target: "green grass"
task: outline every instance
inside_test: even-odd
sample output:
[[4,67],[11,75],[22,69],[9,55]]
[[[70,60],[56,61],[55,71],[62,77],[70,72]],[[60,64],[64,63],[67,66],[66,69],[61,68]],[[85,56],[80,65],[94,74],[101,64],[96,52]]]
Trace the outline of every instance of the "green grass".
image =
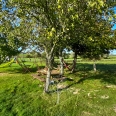
[[[50,93],[46,94],[43,92],[44,88],[44,83],[39,81],[40,80],[35,79],[31,76],[36,70],[31,71],[33,72],[23,74],[22,71],[21,67],[14,63],[9,67],[0,68],[0,116],[115,116],[116,114],[116,64],[115,60],[110,60],[104,59],[106,60],[97,61],[97,72],[92,71],[92,61],[82,61],[77,63],[77,72],[73,74],[69,74],[71,73],[65,71],[65,76],[73,80],[67,80],[58,84],[58,85],[55,84],[50,86]],[[62,87],[60,88],[57,92],[57,87]],[[26,62],[27,64],[30,62]]]

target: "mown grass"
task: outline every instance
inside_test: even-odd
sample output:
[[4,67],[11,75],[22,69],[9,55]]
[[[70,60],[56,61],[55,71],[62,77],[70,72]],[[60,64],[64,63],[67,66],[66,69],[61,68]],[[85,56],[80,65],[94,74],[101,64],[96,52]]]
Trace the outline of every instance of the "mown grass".
[[65,71],[65,76],[69,79],[62,82],[50,86],[50,92],[51,93],[47,94],[43,92],[44,88],[44,83],[39,81],[40,80],[34,79],[31,75],[35,72],[30,72],[23,74],[22,71],[21,67],[19,66],[15,63],[10,66],[12,67],[8,67],[0,68],[0,116],[115,116],[116,114],[116,65],[115,61],[111,60],[106,60],[106,62],[105,63],[103,59],[102,61],[97,61],[97,70],[96,72],[92,71],[92,62],[85,61],[77,63],[77,70],[78,71],[73,74],[69,73],[70,72]]

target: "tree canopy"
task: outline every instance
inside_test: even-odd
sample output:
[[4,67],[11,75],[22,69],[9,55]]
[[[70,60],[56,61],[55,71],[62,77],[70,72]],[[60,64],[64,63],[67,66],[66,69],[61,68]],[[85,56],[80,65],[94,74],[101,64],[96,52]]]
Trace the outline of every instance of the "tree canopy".
[[[94,47],[96,52],[96,48],[103,49],[111,49],[111,45],[114,40],[116,40],[111,38],[112,34],[111,28],[114,24],[115,20],[115,15],[112,8],[111,8],[114,4],[116,2],[110,2],[106,0],[72,0],[33,0],[29,1],[23,0],[6,0],[2,3],[1,22],[1,26],[5,28],[4,30],[7,34],[8,39],[11,40],[15,37],[21,42],[26,44],[31,43],[31,44],[41,46],[44,50],[46,54],[48,73],[47,72],[45,91],[48,92],[49,90],[50,79],[53,54],[55,49],[60,46],[60,48],[65,48],[65,46],[69,45],[73,46],[72,50],[75,44],[78,49],[79,46],[83,47],[84,46],[91,46],[92,50]],[[79,54],[82,49],[79,48],[78,53]],[[4,10],[3,8],[3,4],[6,8]],[[3,28],[2,31],[3,33]]]

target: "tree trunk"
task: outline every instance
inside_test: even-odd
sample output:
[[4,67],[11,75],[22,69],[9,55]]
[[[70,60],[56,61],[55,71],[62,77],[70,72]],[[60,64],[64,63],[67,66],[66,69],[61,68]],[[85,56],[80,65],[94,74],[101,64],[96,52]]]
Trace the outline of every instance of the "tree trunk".
[[96,73],[96,67],[95,58],[93,61],[93,69]]
[[47,73],[45,86],[44,90],[47,94],[49,91],[49,87],[51,80],[50,82],[51,74],[52,66],[52,62],[53,52],[56,44],[55,43],[49,51],[48,47],[44,46],[45,48],[46,57],[46,61]]
[[77,59],[77,53],[75,51],[74,56],[74,58],[72,68],[71,72],[73,73],[74,71],[75,73]]
[[60,50],[59,53],[60,65],[60,76],[62,77],[64,75],[64,71],[63,62],[62,50]]
[[63,76],[64,72],[63,61],[63,57],[60,57],[60,72],[61,78]]
[[45,86],[45,92],[49,92],[50,79],[51,75],[51,70],[48,66],[47,73],[47,74]]
[[47,73],[45,87],[45,89],[44,89],[47,94],[49,91],[49,87],[51,80],[50,81],[51,76],[52,64],[53,64],[52,61],[53,54],[54,46],[49,53],[47,50],[48,49],[45,49],[46,57],[46,61]]
[[45,87],[45,92],[49,92],[50,79],[51,75],[51,66],[52,68],[51,61],[51,55],[49,56],[48,54],[46,57],[47,63],[47,67],[46,65],[47,69],[47,73]]

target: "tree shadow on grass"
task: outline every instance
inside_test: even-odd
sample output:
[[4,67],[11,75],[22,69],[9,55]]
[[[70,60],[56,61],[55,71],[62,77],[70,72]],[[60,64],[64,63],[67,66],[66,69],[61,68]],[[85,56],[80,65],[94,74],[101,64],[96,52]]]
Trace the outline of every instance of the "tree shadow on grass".
[[92,65],[90,64],[80,64],[81,67],[86,66],[86,70],[85,68],[82,68],[73,74],[69,74],[68,76],[72,76],[70,75],[74,76],[75,75],[74,79],[75,77],[76,79],[76,74],[78,78],[80,78],[79,80],[75,82],[75,81],[72,83],[63,88],[62,88],[55,90],[50,91],[50,93],[57,92],[55,91],[60,91],[70,88],[70,87],[75,85],[78,84],[82,83],[86,80],[94,80],[98,79],[102,82],[100,83],[106,83],[116,85],[116,65],[114,64],[98,64],[98,69],[100,69],[96,72],[92,71],[91,68]]
[[[92,64],[82,64],[80,63],[79,65],[84,67],[85,65],[86,69],[83,70],[83,74],[80,73],[80,77],[85,76],[85,78],[80,78],[79,82],[83,82],[84,80],[99,79],[102,81],[100,82],[110,83],[111,84],[115,84],[116,86],[116,64],[105,64],[101,63],[96,65],[97,67],[97,72],[92,71],[94,72],[93,73],[92,75],[90,71],[94,70],[92,69]],[[88,75],[85,75],[86,74]]]
[[[96,66],[97,70],[102,71],[116,71],[116,64],[109,64],[97,63]],[[93,64],[83,63],[78,63],[77,66],[77,70],[80,71],[89,71],[93,70]]]
[[49,93],[53,93],[58,91],[62,91],[67,89],[77,84],[83,83],[85,80],[90,80],[101,79],[99,80],[103,83],[107,83],[111,84],[116,85],[116,73],[112,72],[114,73],[111,73],[107,72],[109,73],[103,72],[100,73],[96,75],[92,76],[90,76],[85,78],[81,78],[76,82],[74,82],[70,84],[65,87],[54,90],[49,91]]
[[[99,72],[100,73],[86,78],[85,80],[91,80],[96,79],[100,79],[100,81],[104,83],[108,83],[111,84],[116,85],[116,72],[114,71],[107,71],[109,70],[105,71]],[[84,80],[83,79],[83,81],[84,81]]]

